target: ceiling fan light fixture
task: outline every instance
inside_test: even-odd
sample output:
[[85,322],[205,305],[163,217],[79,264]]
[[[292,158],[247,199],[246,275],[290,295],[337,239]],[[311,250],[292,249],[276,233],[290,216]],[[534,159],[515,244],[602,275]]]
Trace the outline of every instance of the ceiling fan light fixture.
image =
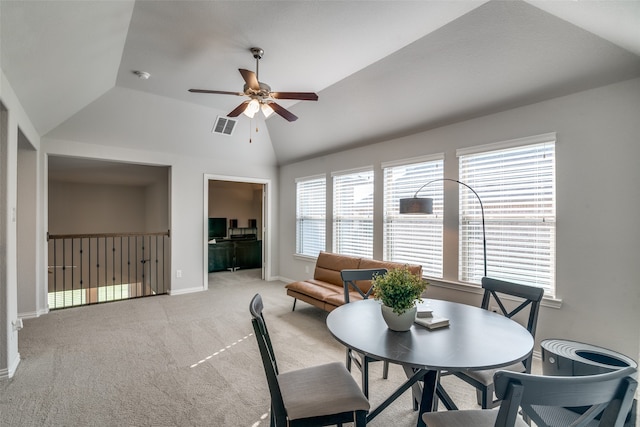
[[255,99],[252,99],[249,103],[244,111],[244,114],[250,118],[253,118],[258,110],[259,112],[260,106],[259,101]]
[[265,118],[267,118],[275,111],[267,104],[269,103],[262,103],[261,106],[262,113],[264,114]]
[[197,89],[189,89],[188,91],[194,93],[221,94],[230,95],[245,96],[250,98],[239,105],[226,116],[229,117],[236,117],[243,113],[250,118],[254,118],[255,114],[261,109],[265,118],[269,117],[274,112],[289,122],[297,121],[298,117],[271,99],[284,100],[313,101],[318,101],[318,95],[312,92],[272,92],[270,86],[258,80],[258,73],[259,61],[265,52],[260,48],[255,47],[250,49],[256,61],[256,72],[245,69],[238,69],[245,83],[242,92],[221,91],[217,90]]

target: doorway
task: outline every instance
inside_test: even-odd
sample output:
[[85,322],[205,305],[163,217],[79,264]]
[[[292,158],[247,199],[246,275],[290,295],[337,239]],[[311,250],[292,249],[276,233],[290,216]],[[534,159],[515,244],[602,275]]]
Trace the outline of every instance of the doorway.
[[203,250],[204,266],[204,289],[208,289],[209,275],[224,271],[236,271],[242,269],[259,268],[262,280],[269,276],[268,265],[265,261],[268,257],[268,237],[266,232],[268,217],[268,193],[269,181],[258,179],[205,175],[204,186],[204,219],[203,224],[204,246]]

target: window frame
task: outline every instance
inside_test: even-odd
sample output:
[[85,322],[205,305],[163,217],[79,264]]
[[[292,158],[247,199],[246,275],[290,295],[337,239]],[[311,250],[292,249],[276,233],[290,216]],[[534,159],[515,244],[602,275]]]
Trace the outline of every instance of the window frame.
[[[333,227],[332,238],[333,251],[341,254],[373,259],[374,231],[375,178],[373,166],[359,168],[336,172],[332,172],[332,194],[333,202],[332,223]],[[366,191],[367,195],[358,199],[366,203],[360,204],[361,209],[353,209],[357,203],[356,197],[349,197],[350,189],[352,196],[365,185],[369,185],[371,189]],[[357,175],[367,174],[369,183],[358,182]],[[370,203],[364,200],[370,197]],[[347,182],[350,178],[351,184]],[[345,183],[340,182],[345,179]]]
[[[295,179],[296,189],[296,255],[312,257],[317,257],[320,251],[326,250],[326,224],[327,182],[326,174],[317,175],[299,178]],[[313,206],[300,204],[305,200],[303,196],[316,197],[317,201]],[[313,224],[317,224],[317,229],[321,233],[306,236],[305,230],[310,231],[314,229]],[[305,226],[305,220],[312,225],[311,229]],[[308,186],[306,194],[301,194],[301,190]],[[305,244],[306,240],[311,243]]]
[[[455,152],[458,159],[460,180],[474,189],[483,201],[487,246],[487,273],[490,277],[530,285],[543,287],[547,296],[555,297],[556,247],[556,180],[555,155],[557,139],[555,132],[546,134],[460,149]],[[459,217],[458,280],[464,283],[481,283],[478,271],[483,268],[483,257],[481,253],[480,204],[472,192],[459,190]],[[478,238],[470,238],[469,233],[475,234]]]
[[[383,259],[387,261],[423,265],[423,275],[439,279],[444,278],[444,254],[443,250],[444,234],[443,214],[444,208],[443,182],[439,181],[444,177],[444,152],[432,155],[417,157],[389,162],[383,162],[381,166],[383,178]],[[433,215],[399,215],[399,199],[412,197],[419,191],[418,197],[432,197],[434,202]],[[422,167],[426,169],[418,175],[415,169]],[[437,181],[425,188],[421,187],[432,181]],[[396,172],[400,176],[396,178],[391,177]]]

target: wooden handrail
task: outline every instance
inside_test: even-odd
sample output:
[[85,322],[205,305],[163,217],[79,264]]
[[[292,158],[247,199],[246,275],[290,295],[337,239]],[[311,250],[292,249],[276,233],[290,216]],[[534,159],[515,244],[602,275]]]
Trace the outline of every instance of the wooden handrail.
[[104,233],[82,234],[51,234],[47,233],[47,241],[51,239],[65,239],[88,238],[95,238],[118,237],[143,236],[165,236],[170,237],[170,230],[162,232],[135,232],[113,233]]

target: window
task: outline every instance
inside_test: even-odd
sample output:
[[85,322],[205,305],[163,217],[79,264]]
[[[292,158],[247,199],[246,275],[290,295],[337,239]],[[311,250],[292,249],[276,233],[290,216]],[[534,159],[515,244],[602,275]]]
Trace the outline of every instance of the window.
[[434,157],[410,160],[403,162],[386,163],[382,165],[384,173],[384,226],[383,243],[384,259],[390,261],[422,265],[424,275],[431,277],[442,278],[443,274],[443,261],[442,257],[443,249],[443,185],[442,181],[432,183],[420,191],[419,197],[430,197],[434,199],[433,210],[434,215],[399,215],[399,200],[403,198],[411,198],[425,184],[443,177],[443,156],[439,155]]
[[326,220],[326,178],[325,175],[307,178],[302,178],[296,181],[296,253],[298,254],[316,257],[320,251],[325,250]]
[[[482,200],[484,206],[486,227],[488,276],[524,284],[543,287],[547,293],[554,295],[555,284],[555,133],[458,151],[460,180],[473,188]],[[473,193],[462,189],[460,193],[459,280],[478,284],[483,274],[483,259],[481,213],[479,202]]]
[[333,174],[333,252],[368,258],[373,258],[373,169],[354,171]]

